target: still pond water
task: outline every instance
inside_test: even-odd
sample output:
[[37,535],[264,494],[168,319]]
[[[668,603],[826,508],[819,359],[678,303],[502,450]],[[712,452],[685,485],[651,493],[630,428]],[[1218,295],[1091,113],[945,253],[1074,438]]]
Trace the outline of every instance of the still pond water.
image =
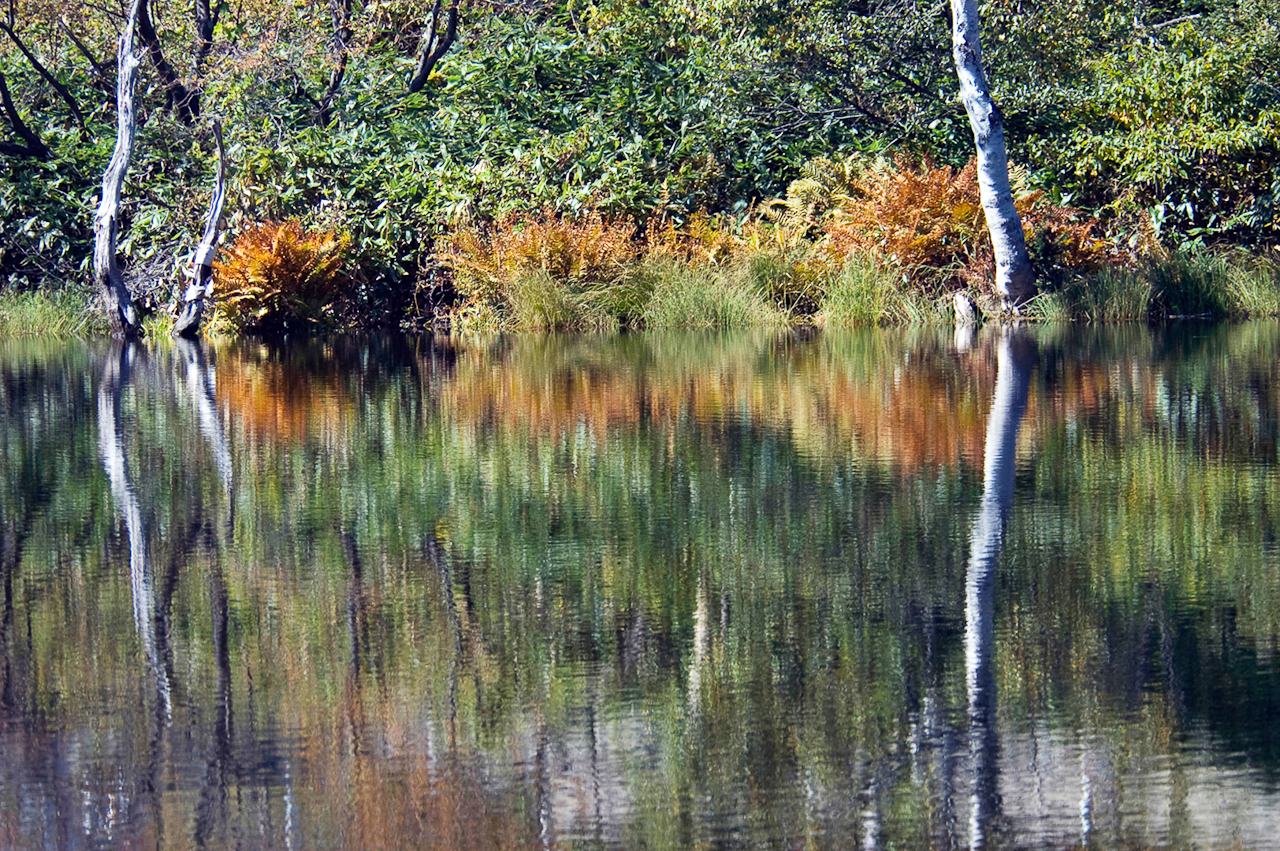
[[0,341],[0,848],[487,849],[562,848],[1277,848],[1280,835],[1280,324],[986,331],[966,342],[945,331],[525,338],[456,345],[431,340],[205,347]]

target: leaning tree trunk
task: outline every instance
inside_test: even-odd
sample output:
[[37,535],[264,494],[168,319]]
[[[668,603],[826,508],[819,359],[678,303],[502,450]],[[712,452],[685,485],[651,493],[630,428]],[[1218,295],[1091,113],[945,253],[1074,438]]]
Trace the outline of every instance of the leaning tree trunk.
[[117,84],[117,139],[114,151],[103,178],[103,189],[95,222],[94,275],[114,336],[134,337],[140,335],[141,325],[116,258],[120,208],[123,185],[131,160],[136,134],[136,118],[134,106],[134,93],[141,57],[134,49],[134,32],[142,0],[132,0],[124,31],[119,42]]
[[218,156],[217,172],[204,232],[193,259],[193,281],[184,294],[184,302],[173,329],[173,336],[193,338],[199,335],[207,304],[213,288],[213,273],[212,266],[225,194],[226,168],[226,158],[220,123],[214,120],[213,128]]
[[953,20],[953,54],[959,79],[961,95],[975,138],[981,199],[993,245],[996,267],[996,287],[1007,306],[1015,310],[1035,295],[1037,291],[1020,218],[1015,206],[1009,179],[1002,115],[991,97],[982,64],[978,7],[976,0],[951,0]]

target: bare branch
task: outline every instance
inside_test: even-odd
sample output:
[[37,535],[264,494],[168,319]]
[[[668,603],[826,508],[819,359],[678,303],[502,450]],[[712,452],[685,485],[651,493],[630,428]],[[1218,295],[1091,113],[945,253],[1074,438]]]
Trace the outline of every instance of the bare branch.
[[29,128],[18,113],[11,96],[4,75],[0,71],[0,104],[2,104],[5,116],[14,133],[26,142],[26,146],[0,142],[0,153],[12,156],[30,157],[41,160],[48,160],[50,151],[37,134]]
[[13,29],[7,23],[0,23],[0,30],[5,33],[34,68],[54,89],[69,107],[72,114],[82,133],[85,129],[85,119],[77,103],[68,88],[57,79],[39,60],[29,49]]
[[430,22],[423,35],[420,46],[420,60],[416,71],[408,86],[408,93],[416,93],[424,87],[434,67],[446,54],[456,40],[459,14],[459,0],[452,0],[447,12],[446,27],[443,33],[439,31],[439,19],[442,9],[442,0],[434,0]]
[[92,69],[91,76],[98,87],[114,95],[114,84],[111,73],[107,67],[95,57],[89,49],[79,38],[72,29],[65,18],[60,18],[59,23],[60,27],[80,53],[89,63]]

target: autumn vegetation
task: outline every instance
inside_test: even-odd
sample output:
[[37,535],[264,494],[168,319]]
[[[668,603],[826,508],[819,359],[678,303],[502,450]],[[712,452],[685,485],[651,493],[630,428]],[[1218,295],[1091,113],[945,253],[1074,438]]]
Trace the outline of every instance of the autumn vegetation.
[[[767,6],[744,2],[442,2],[218,3],[145,3],[137,149],[125,191],[119,253],[136,302],[157,333],[180,302],[215,163],[211,121],[225,128],[231,172],[215,285],[214,330],[289,335],[329,329],[449,327],[456,331],[949,320],[954,292],[994,310],[994,263],[972,164],[972,138],[958,97],[946,15],[893,0]],[[1280,187],[1280,11],[1275,0],[1093,4],[997,2],[984,5],[985,57],[1008,137],[1013,187],[1041,293],[1027,311],[1040,319],[1143,320],[1190,315],[1275,315],[1280,309],[1275,200]],[[0,331],[95,327],[89,303],[94,205],[115,132],[115,51],[122,18],[115,10],[26,1],[11,4],[0,32]]]

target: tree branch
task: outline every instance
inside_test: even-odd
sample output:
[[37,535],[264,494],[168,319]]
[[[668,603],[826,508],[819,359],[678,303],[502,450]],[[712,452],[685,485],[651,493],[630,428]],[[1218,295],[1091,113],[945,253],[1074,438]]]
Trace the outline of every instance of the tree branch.
[[328,127],[332,122],[332,105],[342,83],[349,59],[349,43],[352,36],[351,21],[351,0],[330,0],[329,4],[334,26],[334,50],[337,55],[336,62],[330,74],[329,84],[319,102],[315,117],[316,124],[321,127]]
[[199,105],[198,94],[185,86],[173,67],[164,55],[161,43],[152,21],[147,0],[143,0],[138,16],[137,27],[138,34],[146,48],[152,64],[160,76],[166,91],[166,104],[183,124],[189,125],[199,113]]
[[17,34],[8,24],[0,22],[0,30],[5,33],[34,68],[54,89],[69,107],[72,114],[83,135],[86,126],[84,117],[77,103],[68,88],[59,81],[39,60],[27,47]]
[[65,18],[60,18],[59,23],[60,27],[80,53],[89,63],[92,69],[91,76],[99,88],[114,96],[114,82],[111,78],[111,73],[108,68],[99,61],[79,38],[70,27]]
[[19,156],[35,158],[43,161],[49,159],[49,150],[37,134],[28,127],[19,114],[13,101],[4,76],[0,71],[0,104],[2,104],[5,116],[14,133],[26,142],[26,146],[0,142],[0,153],[11,156]]
[[442,9],[442,0],[434,0],[430,22],[423,35],[420,46],[420,60],[415,73],[408,85],[408,93],[418,93],[425,85],[434,67],[446,54],[456,39],[459,13],[459,0],[452,0],[447,12],[446,28],[442,34],[439,29],[439,20]]

